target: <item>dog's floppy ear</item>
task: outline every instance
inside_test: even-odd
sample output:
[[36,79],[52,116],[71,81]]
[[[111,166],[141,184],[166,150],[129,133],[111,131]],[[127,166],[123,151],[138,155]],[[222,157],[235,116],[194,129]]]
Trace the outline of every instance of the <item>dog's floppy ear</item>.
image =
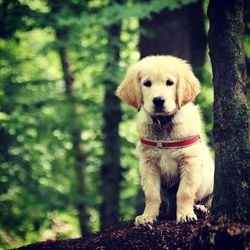
[[177,105],[179,109],[184,105],[195,100],[196,96],[200,93],[200,83],[198,79],[196,78],[191,69],[187,69],[183,71],[182,71],[179,76],[178,78],[177,89],[177,94],[176,99]]
[[138,109],[140,108],[142,101],[142,94],[140,84],[139,68],[137,63],[130,68],[129,69],[125,77],[125,78],[117,89],[115,94],[124,100],[130,105]]

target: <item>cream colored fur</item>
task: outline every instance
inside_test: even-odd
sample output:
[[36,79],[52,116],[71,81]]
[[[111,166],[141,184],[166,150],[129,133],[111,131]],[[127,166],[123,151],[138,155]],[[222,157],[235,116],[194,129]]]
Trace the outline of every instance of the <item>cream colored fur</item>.
[[[124,99],[128,104],[140,110],[138,114],[138,131],[141,137],[148,139],[169,141],[170,140],[181,140],[196,135],[201,134],[201,118],[199,108],[192,103],[199,92],[200,88],[199,82],[192,72],[190,65],[186,62],[178,58],[170,56],[151,56],[145,58],[130,68],[124,80],[117,90],[117,95]],[[154,148],[144,145],[138,142],[137,149],[139,153],[140,165],[141,182],[145,195],[146,204],[145,209],[142,215],[136,217],[135,224],[142,224],[152,223],[158,217],[161,200],[160,190],[161,188],[161,180],[163,176],[169,187],[174,184],[180,181],[176,201],[177,205],[176,218],[177,222],[183,222],[197,219],[193,209],[195,203],[213,192],[214,170],[214,162],[206,145],[201,141],[189,147],[178,149],[166,149]],[[151,117],[160,114],[154,112],[153,97],[161,96],[165,98],[164,111],[161,115],[168,115],[175,114],[171,123],[163,125],[153,122]],[[166,80],[171,80],[174,84],[170,86],[166,85]],[[143,86],[148,80],[153,84],[149,87]],[[198,209],[205,210],[204,206],[198,205]]]

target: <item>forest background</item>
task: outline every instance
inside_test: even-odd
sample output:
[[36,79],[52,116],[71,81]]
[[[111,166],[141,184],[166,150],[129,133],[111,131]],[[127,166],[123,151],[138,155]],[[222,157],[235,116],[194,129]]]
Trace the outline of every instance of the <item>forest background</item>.
[[[196,0],[167,1],[155,0],[146,1],[118,0],[62,0],[0,0],[0,247],[13,247],[48,239],[62,239],[83,236],[111,225],[119,221],[133,219],[143,209],[143,196],[140,188],[138,164],[135,148],[138,137],[136,130],[136,111],[121,103],[114,94],[115,90],[129,66],[145,56],[155,54],[171,54],[189,60],[202,84],[202,91],[197,100],[201,108],[205,124],[204,135],[212,149],[212,117],[213,91],[210,60],[208,55],[207,40],[208,21],[206,16],[208,1]],[[245,32],[244,41],[248,73],[250,69],[250,4],[245,1]]]

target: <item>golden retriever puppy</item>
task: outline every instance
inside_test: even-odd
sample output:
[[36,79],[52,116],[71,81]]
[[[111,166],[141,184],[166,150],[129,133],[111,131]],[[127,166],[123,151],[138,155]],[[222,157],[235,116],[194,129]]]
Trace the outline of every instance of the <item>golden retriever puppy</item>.
[[[145,196],[145,208],[143,214],[136,217],[135,221],[136,225],[141,224],[153,223],[157,218],[161,201],[161,180],[164,180],[169,188],[173,185],[179,182],[176,198],[176,219],[178,223],[198,219],[193,209],[197,202],[202,200],[213,192],[214,172],[214,162],[211,156],[208,148],[200,138],[201,128],[201,119],[199,108],[192,103],[197,95],[200,91],[200,83],[193,73],[189,64],[185,60],[170,56],[150,56],[143,59],[134,65],[129,69],[125,78],[117,90],[117,95],[123,99],[130,105],[138,109],[138,131],[141,138],[137,145],[138,153],[139,151],[141,182]],[[197,209],[206,210],[206,207],[202,205],[197,205]]]

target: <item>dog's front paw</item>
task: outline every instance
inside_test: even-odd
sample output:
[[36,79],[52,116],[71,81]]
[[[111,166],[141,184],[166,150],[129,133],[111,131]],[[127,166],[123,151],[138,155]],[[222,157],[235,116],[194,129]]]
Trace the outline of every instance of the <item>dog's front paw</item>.
[[208,210],[204,205],[198,204],[196,205],[194,205],[194,207],[195,209],[200,211],[201,212],[205,214],[208,214]]
[[193,210],[188,211],[190,212],[177,213],[177,223],[181,223],[193,221],[197,220],[197,217]]
[[137,226],[142,225],[153,224],[156,220],[156,218],[154,217],[142,214],[142,215],[136,217],[135,220],[135,225]]

